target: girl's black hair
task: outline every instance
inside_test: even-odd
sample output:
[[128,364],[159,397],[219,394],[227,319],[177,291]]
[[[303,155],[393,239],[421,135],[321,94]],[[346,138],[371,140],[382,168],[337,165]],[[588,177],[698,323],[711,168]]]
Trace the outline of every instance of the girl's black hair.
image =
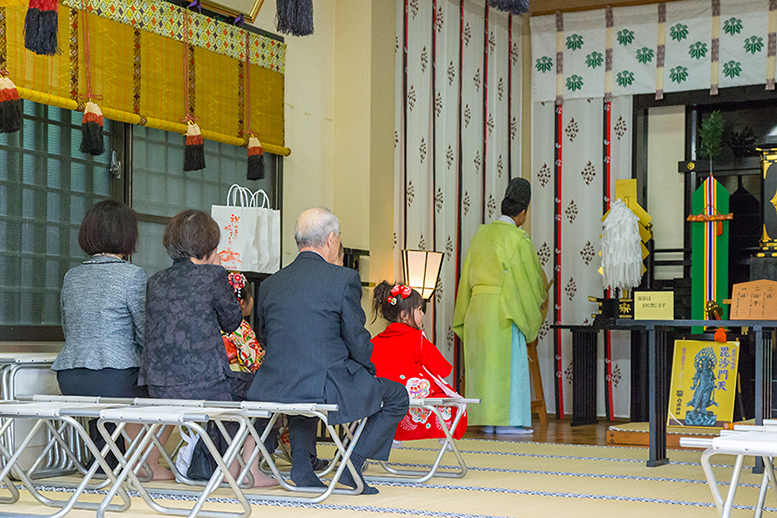
[[[230,285],[239,301],[242,301],[249,298],[253,297],[253,287],[251,283],[246,279],[245,275],[240,272],[231,272],[228,277]],[[242,288],[235,288],[235,279],[242,279],[243,284],[244,284]]]
[[240,301],[253,297],[253,288],[251,284],[246,280],[245,286],[236,291],[236,295]]
[[[373,297],[373,323],[379,315],[391,323],[401,321],[402,312],[406,312],[409,316],[412,311],[418,308],[423,308],[424,301],[416,290],[412,290],[410,295],[406,298],[402,298],[401,294],[392,295],[391,291],[395,284],[390,284],[386,281],[383,281],[375,287]],[[396,304],[391,304],[388,297],[392,297],[396,299]]]

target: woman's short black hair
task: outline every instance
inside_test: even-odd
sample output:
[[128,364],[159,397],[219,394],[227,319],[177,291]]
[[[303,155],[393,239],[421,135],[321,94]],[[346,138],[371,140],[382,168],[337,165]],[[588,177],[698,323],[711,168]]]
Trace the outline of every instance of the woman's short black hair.
[[219,246],[220,230],[218,224],[206,213],[198,210],[190,209],[175,215],[163,232],[163,245],[172,259],[183,259],[190,258],[203,259]]
[[114,200],[105,200],[97,203],[88,209],[81,225],[78,236],[79,245],[87,254],[92,255],[103,253],[108,253],[128,255],[134,253],[138,239],[138,222],[136,212],[125,204]]

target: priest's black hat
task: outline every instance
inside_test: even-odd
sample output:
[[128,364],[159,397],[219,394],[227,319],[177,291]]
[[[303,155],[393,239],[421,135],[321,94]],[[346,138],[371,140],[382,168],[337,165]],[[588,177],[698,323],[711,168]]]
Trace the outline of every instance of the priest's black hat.
[[531,198],[531,185],[526,179],[520,178],[513,178],[509,183],[505,193],[505,197],[511,200],[525,209],[529,205]]

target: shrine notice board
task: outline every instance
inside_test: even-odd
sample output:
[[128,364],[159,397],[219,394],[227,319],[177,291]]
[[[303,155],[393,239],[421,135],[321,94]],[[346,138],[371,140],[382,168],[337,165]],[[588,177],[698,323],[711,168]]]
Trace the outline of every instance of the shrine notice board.
[[676,340],[675,344],[669,402],[668,426],[721,427],[733,420],[739,352],[739,343],[733,341],[725,342],[686,340]]
[[731,320],[773,320],[777,319],[777,282],[769,280],[758,280],[735,284],[732,289]]

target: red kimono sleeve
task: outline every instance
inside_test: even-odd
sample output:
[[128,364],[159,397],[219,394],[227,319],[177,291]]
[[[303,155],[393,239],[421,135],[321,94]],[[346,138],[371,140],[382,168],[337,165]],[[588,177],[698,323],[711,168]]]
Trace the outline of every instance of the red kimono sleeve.
[[452,365],[447,361],[434,344],[422,336],[421,354],[422,360],[422,364],[432,373],[442,378],[444,378],[450,374],[452,370]]

